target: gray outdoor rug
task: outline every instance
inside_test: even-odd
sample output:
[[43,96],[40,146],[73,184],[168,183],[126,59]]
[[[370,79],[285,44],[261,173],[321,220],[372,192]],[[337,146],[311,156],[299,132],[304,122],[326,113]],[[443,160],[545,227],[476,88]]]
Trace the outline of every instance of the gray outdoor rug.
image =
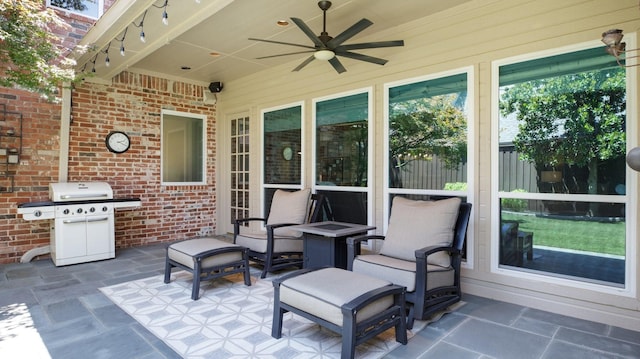
[[[100,289],[106,296],[184,358],[340,358],[342,337],[292,313],[286,313],[284,317],[282,338],[278,340],[271,337],[273,301],[273,287],[271,281],[252,278],[252,286],[246,287],[240,274],[202,283],[200,300],[190,300],[192,274],[182,271],[173,273],[171,284],[163,284],[163,276],[157,276],[106,287]],[[401,344],[395,342],[395,332],[391,329],[358,346],[356,350],[356,358],[380,358]],[[428,323],[423,321],[416,321],[414,328],[407,333],[410,339]]]

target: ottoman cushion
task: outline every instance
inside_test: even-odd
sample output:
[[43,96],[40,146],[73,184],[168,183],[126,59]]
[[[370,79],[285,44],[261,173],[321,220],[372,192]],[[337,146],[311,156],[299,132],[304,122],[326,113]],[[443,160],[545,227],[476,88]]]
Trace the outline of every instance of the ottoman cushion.
[[[391,285],[391,282],[336,268],[325,268],[288,279],[281,283],[280,290],[280,301],[294,307],[328,321],[339,326],[343,326],[343,315],[341,307],[361,295],[378,288]],[[356,323],[376,315],[393,305],[393,295],[388,295],[368,305],[356,314]]]
[[[208,237],[198,238],[175,243],[169,246],[167,254],[170,259],[194,270],[194,261],[193,257],[201,253],[215,249],[231,247],[239,247],[238,245]],[[210,256],[202,260],[202,266],[205,268],[242,260],[242,252],[231,252]]]

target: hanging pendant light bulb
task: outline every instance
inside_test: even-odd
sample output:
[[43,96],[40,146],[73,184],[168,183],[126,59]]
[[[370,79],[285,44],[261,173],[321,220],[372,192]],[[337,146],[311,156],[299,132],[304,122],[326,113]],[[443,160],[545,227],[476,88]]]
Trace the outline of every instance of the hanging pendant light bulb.
[[162,17],[162,22],[166,27],[168,24],[168,15],[166,11],[166,8],[163,12]]
[[125,48],[123,43],[121,43],[120,50],[120,54],[121,56],[125,56]]
[[141,30],[140,35],[140,40],[142,43],[146,43],[146,41],[145,34],[143,30]]
[[107,57],[105,59],[105,66],[108,67],[110,66],[110,60],[107,54]]

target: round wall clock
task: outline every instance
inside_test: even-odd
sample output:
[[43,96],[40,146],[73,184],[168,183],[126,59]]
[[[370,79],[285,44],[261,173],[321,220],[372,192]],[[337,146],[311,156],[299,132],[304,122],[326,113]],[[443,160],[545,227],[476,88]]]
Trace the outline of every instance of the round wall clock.
[[293,150],[290,148],[292,147],[285,147],[283,150],[283,158],[288,161],[292,159],[293,155]]
[[121,131],[112,131],[107,135],[105,140],[107,149],[112,152],[117,154],[126,152],[130,147],[130,140],[129,136],[125,133]]

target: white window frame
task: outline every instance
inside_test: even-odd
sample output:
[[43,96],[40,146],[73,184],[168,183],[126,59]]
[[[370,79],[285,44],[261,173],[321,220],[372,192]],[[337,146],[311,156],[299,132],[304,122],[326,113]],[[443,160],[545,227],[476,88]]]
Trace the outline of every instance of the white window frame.
[[97,5],[97,16],[92,15],[77,11],[77,10],[61,8],[51,4],[51,0],[47,0],[46,3],[47,7],[70,14],[74,14],[85,17],[97,20],[103,15],[104,9],[104,0],[99,0],[87,1],[90,2],[95,2]]
[[[466,197],[468,203],[474,204],[475,170],[476,154],[475,136],[476,120],[476,102],[475,89],[477,85],[475,78],[476,67],[468,66],[451,70],[428,75],[391,82],[384,84],[384,114],[383,118],[384,128],[383,161],[384,170],[383,205],[383,233],[387,231],[391,204],[389,198],[393,194],[438,195]],[[390,188],[389,177],[389,99],[389,92],[390,88],[456,75],[467,73],[467,100],[465,112],[467,116],[467,191],[453,191],[426,189],[408,189]],[[462,261],[462,267],[469,268],[474,268],[474,220],[470,220],[467,232],[466,251],[466,260]],[[472,207],[472,219],[477,210]]]
[[[304,157],[306,125],[305,124],[305,104],[303,100],[291,103],[273,107],[265,108],[260,111],[260,138],[259,147],[260,145],[261,158],[259,167],[260,171],[260,213],[265,214],[267,210],[265,207],[265,189],[269,188],[274,189],[278,189],[299,190],[303,188],[305,181],[305,155]],[[300,184],[296,185],[290,184],[266,184],[264,175],[265,171],[263,159],[265,155],[264,150],[264,129],[265,131],[264,117],[265,113],[289,108],[299,106],[301,109],[301,162]]]
[[[498,136],[500,115],[499,108],[499,68],[505,65],[534,60],[540,58],[563,54],[603,46],[598,40],[577,44],[492,61],[491,98],[492,119],[491,126],[491,252],[490,272],[520,279],[513,283],[522,283],[525,287],[533,281],[629,297],[636,297],[636,270],[638,260],[635,256],[636,252],[636,239],[637,227],[635,219],[637,215],[638,201],[633,199],[638,197],[638,176],[626,166],[626,195],[589,195],[575,194],[553,195],[537,193],[508,193],[509,198],[544,200],[549,199],[559,200],[594,201],[597,197],[599,201],[621,203],[625,203],[626,242],[625,279],[625,287],[619,287],[546,275],[541,272],[533,273],[515,270],[499,266],[499,246],[500,226],[498,213],[500,206],[501,193],[507,193],[499,191],[499,155],[497,149],[500,145]],[[627,136],[627,151],[638,145],[638,122],[636,98],[637,71],[635,67],[629,67],[626,72],[626,76],[627,106],[626,132]],[[624,35],[628,47],[635,48],[636,42],[635,34]],[[626,61],[630,64],[635,64],[637,60],[632,58]]]
[[[160,133],[161,141],[160,164],[160,178],[162,186],[184,186],[203,185],[207,183],[207,138],[207,119],[206,115],[184,112],[162,109],[161,112],[161,124]],[[164,182],[164,152],[165,140],[163,135],[164,131],[164,115],[170,115],[198,119],[202,121],[202,177],[200,181],[182,182]]]

